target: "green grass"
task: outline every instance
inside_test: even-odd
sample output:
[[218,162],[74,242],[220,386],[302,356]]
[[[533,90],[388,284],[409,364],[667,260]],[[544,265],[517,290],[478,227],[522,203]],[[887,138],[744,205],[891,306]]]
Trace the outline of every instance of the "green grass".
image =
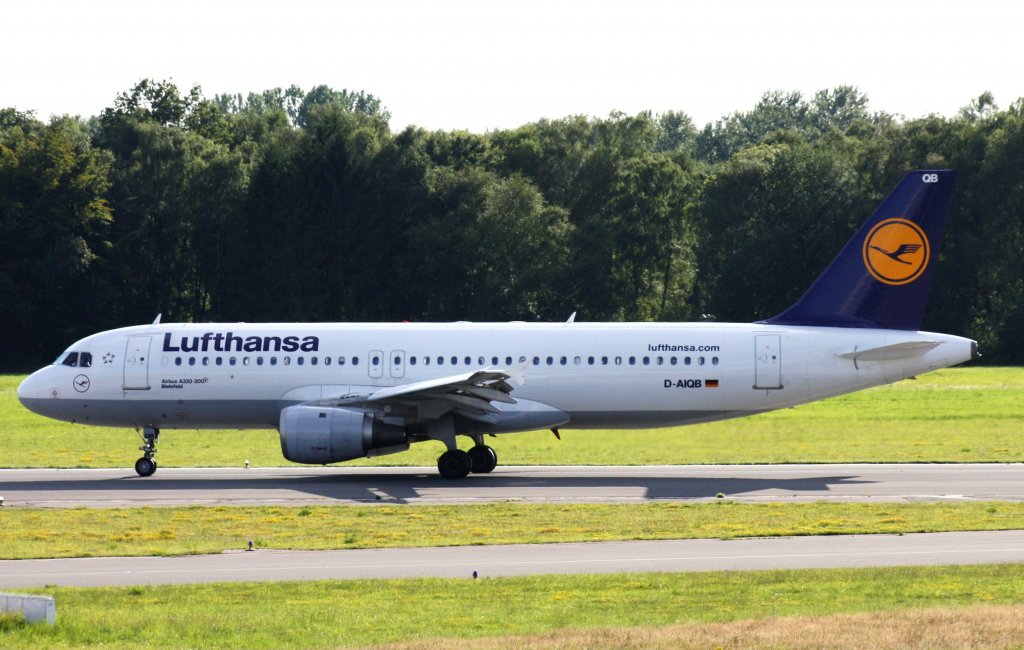
[[468,638],[502,635],[522,635],[569,627],[626,626],[660,626],[689,621],[730,621],[774,616],[821,615],[941,606],[955,607],[978,603],[1010,605],[1024,603],[1024,565],[986,565],[980,566],[786,571],[556,576],[471,580],[433,579],[230,584],[112,588],[47,588],[44,592],[55,597],[59,607],[56,627],[32,626],[0,632],[3,648],[130,647],[195,648],[322,648],[349,647],[431,637]]
[[[1024,369],[968,367],[943,370],[911,380],[796,408],[731,421],[657,430],[595,431],[563,430],[561,443],[548,431],[503,435],[489,441],[497,450],[502,464],[637,464],[861,462],[1024,462]],[[31,414],[16,401],[16,387],[22,376],[0,375],[0,467],[130,467],[137,456],[138,438],[133,431],[61,423]],[[247,459],[254,466],[286,466],[275,431],[163,431],[158,458],[162,466],[242,466]],[[440,443],[422,443],[406,453],[347,463],[353,465],[433,465],[442,449]]]
[[1024,529],[1024,502],[916,503],[741,503],[725,501],[708,503],[578,504],[559,505],[507,503],[443,506],[184,507],[105,509],[48,509],[4,508],[0,513],[0,559],[60,557],[158,555],[213,553],[243,548],[250,539],[263,549],[331,549],[602,541],[615,540],[758,537],[778,536]]

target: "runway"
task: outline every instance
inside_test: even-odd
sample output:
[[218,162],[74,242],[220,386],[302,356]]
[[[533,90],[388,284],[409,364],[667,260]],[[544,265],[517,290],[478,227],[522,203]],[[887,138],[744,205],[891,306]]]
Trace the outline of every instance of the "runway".
[[492,474],[451,481],[438,477],[435,468],[292,467],[255,469],[225,468],[197,469],[162,468],[152,477],[140,478],[130,469],[77,470],[0,470],[0,493],[4,507],[109,507],[186,505],[190,504],[273,505],[398,503],[403,504],[456,504],[502,501],[551,503],[588,502],[702,501],[722,496],[737,501],[813,501],[818,500],[885,501],[1024,500],[1024,464],[831,464],[827,465],[569,466],[498,467]]
[[585,543],[292,552],[262,551],[179,557],[94,558],[0,561],[0,588],[40,587],[46,585],[75,586],[141,585],[289,580],[438,577],[470,579],[474,570],[482,578],[542,574],[653,572],[942,565],[1024,562],[1024,531],[937,533],[905,535],[870,535],[729,540],[699,540]]

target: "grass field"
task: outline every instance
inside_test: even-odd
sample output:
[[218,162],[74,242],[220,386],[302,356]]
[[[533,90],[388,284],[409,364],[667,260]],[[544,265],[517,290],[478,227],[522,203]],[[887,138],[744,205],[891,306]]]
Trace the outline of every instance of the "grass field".
[[[58,600],[57,626],[10,626],[0,633],[3,648],[130,647],[191,648],[319,648],[354,647],[419,639],[471,638],[505,636],[501,647],[520,647],[519,637],[558,630],[560,636],[589,638],[587,630],[600,627],[657,629],[683,623],[724,623],[796,616],[827,616],[860,612],[910,611],[933,607],[954,608],[980,603],[1014,608],[1000,610],[1002,619],[1019,620],[1024,602],[1024,565],[976,566],[869,569],[535,577],[471,580],[434,579],[233,584],[114,588],[49,588],[42,591]],[[950,637],[965,615],[958,612],[948,621]],[[448,647],[448,642],[433,641],[429,647]],[[623,634],[613,630],[605,635],[611,640]],[[985,647],[978,638],[966,647]],[[1017,637],[989,647],[1005,647]]]
[[[736,420],[661,430],[595,431],[564,430],[560,442],[548,431],[503,435],[491,440],[503,464],[644,464],[842,462],[1024,462],[1024,368],[965,367],[939,371],[911,380],[796,408]],[[16,388],[22,376],[0,375],[0,467],[130,467],[137,456],[138,438],[133,431],[64,424],[31,414],[16,401]],[[289,465],[282,457],[276,431],[163,431],[158,458],[161,466],[242,466],[247,459],[254,466]],[[442,449],[441,443],[422,443],[406,453],[349,463],[357,465],[433,465]]]
[[331,549],[605,541],[612,540],[717,538],[1024,529],[1024,502],[916,503],[738,503],[725,501],[712,503],[582,504],[553,505],[549,504],[499,503],[451,506],[182,507],[106,509],[45,509],[5,508],[0,511],[0,559],[62,557],[200,554],[243,548],[250,539],[261,549]]

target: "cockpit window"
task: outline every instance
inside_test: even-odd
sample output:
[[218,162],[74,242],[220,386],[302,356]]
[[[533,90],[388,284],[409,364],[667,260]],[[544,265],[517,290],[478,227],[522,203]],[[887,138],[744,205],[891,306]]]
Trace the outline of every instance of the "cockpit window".
[[54,365],[63,365],[73,367],[91,367],[92,363],[92,357],[91,353],[84,352],[80,353],[71,351],[73,352],[66,352],[59,357],[54,363]]

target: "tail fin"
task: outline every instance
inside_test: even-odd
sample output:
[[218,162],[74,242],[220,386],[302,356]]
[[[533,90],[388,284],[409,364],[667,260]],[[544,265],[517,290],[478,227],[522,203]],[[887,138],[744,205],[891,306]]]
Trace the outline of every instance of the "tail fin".
[[918,330],[921,326],[930,286],[953,194],[956,172],[948,170],[920,170],[910,172],[881,204],[805,294],[789,309],[763,322],[771,324],[880,328],[902,330]]

